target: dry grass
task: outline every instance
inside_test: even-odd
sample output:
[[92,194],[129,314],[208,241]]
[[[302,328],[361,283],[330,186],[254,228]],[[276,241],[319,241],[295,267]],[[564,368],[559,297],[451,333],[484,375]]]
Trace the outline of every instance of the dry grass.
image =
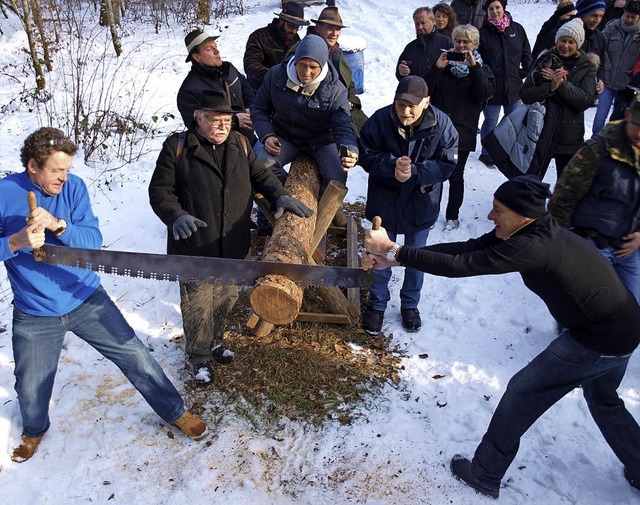
[[[271,426],[284,416],[290,419],[302,420],[318,425],[329,419],[337,420],[346,425],[362,413],[368,402],[387,383],[395,384],[399,382],[397,372],[401,367],[400,352],[388,348],[391,337],[378,336],[372,337],[358,327],[351,328],[326,324],[298,323],[276,327],[267,337],[252,336],[246,326],[249,315],[247,290],[241,295],[228,321],[225,344],[237,353],[236,360],[229,366],[216,365],[214,381],[205,388],[198,388],[192,383],[192,391],[197,403],[206,403],[206,397],[214,391],[221,393],[226,407],[246,417],[257,427]],[[346,260],[346,242],[339,237],[332,240],[327,250],[327,264],[344,265]],[[307,289],[303,306],[304,311],[323,311],[322,302]],[[361,218],[363,211],[362,204],[346,209]],[[254,240],[254,256],[258,257],[264,241]]]

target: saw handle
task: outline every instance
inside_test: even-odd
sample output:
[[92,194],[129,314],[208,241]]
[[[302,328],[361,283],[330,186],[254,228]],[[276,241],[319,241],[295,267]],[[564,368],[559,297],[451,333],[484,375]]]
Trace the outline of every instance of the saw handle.
[[[32,191],[28,191],[28,196],[29,214],[33,213],[37,207],[37,201],[35,193]],[[46,253],[42,248],[33,248],[33,256],[36,261],[42,261],[45,257]]]
[[372,225],[372,229],[374,230],[378,230],[380,229],[382,224],[382,220],[380,216],[376,216],[373,218]]

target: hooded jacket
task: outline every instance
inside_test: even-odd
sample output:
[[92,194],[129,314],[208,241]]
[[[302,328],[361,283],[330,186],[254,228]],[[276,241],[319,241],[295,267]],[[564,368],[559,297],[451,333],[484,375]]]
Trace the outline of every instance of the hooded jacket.
[[[432,226],[438,216],[442,186],[442,182],[448,179],[457,163],[458,133],[446,114],[432,106],[427,107],[417,125],[405,128],[400,124],[393,104],[379,110],[365,123],[360,136],[360,164],[369,175],[366,210],[366,217],[371,220],[375,216],[381,216],[386,229],[398,234],[423,230]],[[394,176],[396,160],[402,156],[409,156],[412,161],[412,174],[410,179],[401,184]]]
[[305,94],[302,89],[296,90],[288,86],[287,65],[289,56],[284,62],[270,69],[254,100],[251,110],[253,125],[260,140],[270,135],[275,135],[283,138],[303,151],[313,151],[327,144],[346,145],[357,150],[357,143],[352,125],[346,88],[340,81],[338,73],[331,63],[327,63],[328,67],[328,74],[311,95]]

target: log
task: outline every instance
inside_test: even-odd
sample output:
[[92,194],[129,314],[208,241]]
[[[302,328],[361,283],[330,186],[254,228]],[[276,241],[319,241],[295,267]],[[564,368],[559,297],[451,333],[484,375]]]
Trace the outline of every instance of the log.
[[318,204],[318,215],[312,243],[312,254],[314,259],[317,263],[321,263],[324,258],[320,253],[315,252],[326,233],[336,213],[341,206],[342,202],[348,191],[347,186],[338,181],[332,180],[328,184]]
[[[272,235],[264,255],[264,260],[269,261],[296,264],[308,264],[316,221],[320,183],[319,173],[315,163],[310,157],[302,156],[293,161],[285,186],[289,194],[302,202],[314,211],[314,215],[308,218],[301,218],[288,211],[276,221]],[[253,311],[258,317],[272,324],[287,324],[295,320],[302,306],[303,290],[295,282],[283,276],[275,275],[268,275],[257,281],[250,295],[250,304]]]

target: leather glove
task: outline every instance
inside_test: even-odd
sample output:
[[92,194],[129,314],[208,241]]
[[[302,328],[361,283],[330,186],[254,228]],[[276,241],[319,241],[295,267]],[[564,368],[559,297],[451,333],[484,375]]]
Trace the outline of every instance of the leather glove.
[[172,228],[174,240],[185,239],[191,236],[193,232],[196,232],[198,228],[207,227],[207,223],[188,214],[186,214],[178,217],[172,224]]
[[306,218],[312,216],[314,212],[301,202],[298,200],[288,195],[281,195],[276,201],[276,210],[274,216],[276,220],[281,217],[285,210],[291,212],[300,217]]

